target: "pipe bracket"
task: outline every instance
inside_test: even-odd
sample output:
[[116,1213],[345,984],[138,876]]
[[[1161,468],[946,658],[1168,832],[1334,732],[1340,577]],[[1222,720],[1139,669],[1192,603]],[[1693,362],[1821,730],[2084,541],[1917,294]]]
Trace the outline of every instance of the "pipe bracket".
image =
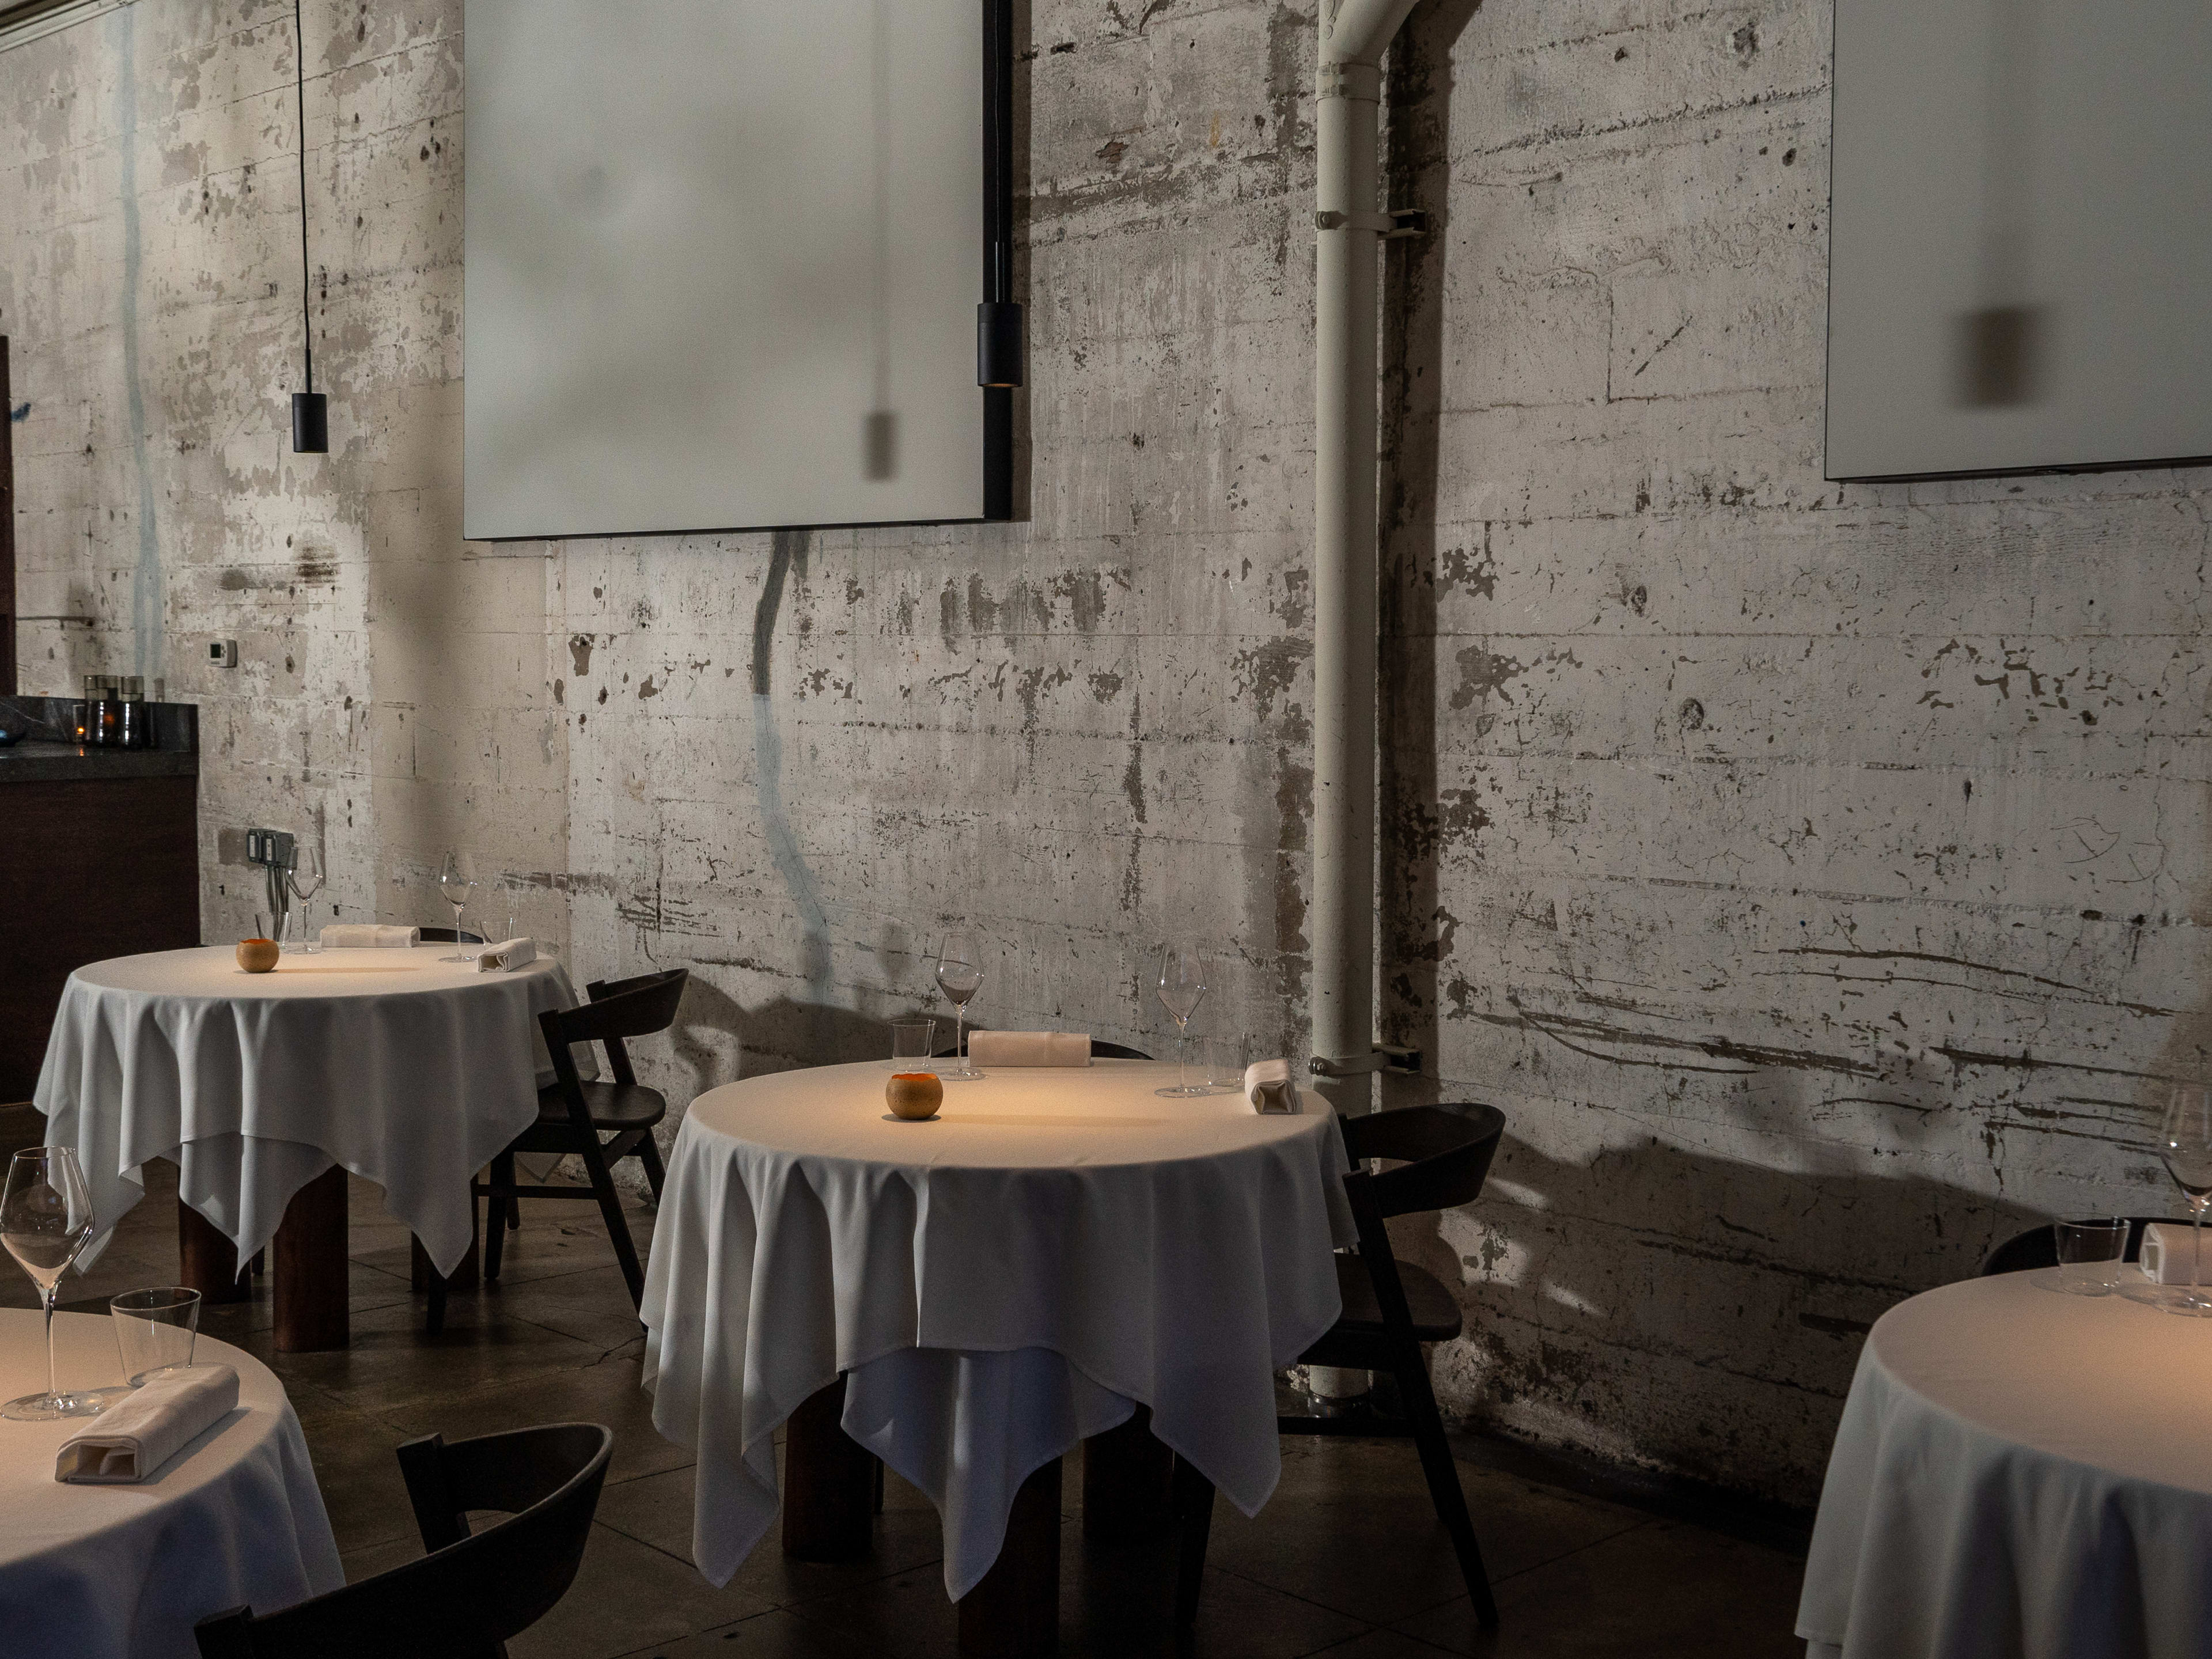
[[1382,94],[1382,71],[1377,64],[1347,62],[1323,62],[1317,67],[1316,95],[1319,99],[1340,98],[1380,103]]
[[1419,1073],[1423,1057],[1420,1050],[1405,1047],[1377,1043],[1366,1054],[1330,1058],[1315,1054],[1309,1060],[1309,1071],[1314,1076],[1325,1079],[1349,1078],[1390,1070]]

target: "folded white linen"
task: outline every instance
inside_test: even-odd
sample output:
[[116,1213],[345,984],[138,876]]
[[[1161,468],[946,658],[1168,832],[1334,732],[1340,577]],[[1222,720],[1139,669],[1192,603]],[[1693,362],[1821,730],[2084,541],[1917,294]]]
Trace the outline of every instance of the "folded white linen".
[[971,1031],[968,1042],[970,1064],[985,1067],[1086,1067],[1091,1063],[1090,1036],[1086,1033],[1001,1031]]
[[[2139,1264],[2145,1277],[2155,1284],[2187,1285],[2191,1283],[2194,1246],[2191,1237],[2193,1228],[2185,1222],[2151,1223],[2144,1228],[2139,1251]],[[2212,1239],[2206,1240],[2202,1282],[2212,1287]]]
[[418,927],[378,924],[337,924],[325,925],[320,931],[320,944],[325,950],[372,948],[412,948],[422,942]]
[[536,960],[534,940],[526,936],[485,946],[476,957],[475,965],[478,972],[511,969],[529,964]]
[[239,1374],[228,1365],[202,1365],[167,1373],[149,1381],[61,1445],[57,1459],[56,1480],[73,1484],[131,1484],[149,1480],[193,1439],[239,1406]]
[[1243,1094],[1256,1113],[1269,1115],[1297,1115],[1303,1112],[1302,1101],[1287,1059],[1272,1059],[1255,1062],[1247,1067],[1243,1075]]

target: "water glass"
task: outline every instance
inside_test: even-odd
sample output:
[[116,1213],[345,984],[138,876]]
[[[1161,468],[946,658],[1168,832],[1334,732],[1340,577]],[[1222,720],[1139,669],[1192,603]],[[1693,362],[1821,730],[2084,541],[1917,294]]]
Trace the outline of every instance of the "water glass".
[[2053,1224],[2061,1287],[2070,1293],[2092,1296],[2109,1294],[2118,1286],[2130,1225],[2124,1217],[2074,1222],[2060,1221]]
[[1211,1039],[1205,1043],[1206,1062],[1206,1085],[1210,1091],[1219,1093],[1235,1093],[1242,1091],[1248,1060],[1249,1039],[1239,1036]]
[[927,1063],[933,1057],[935,1020],[928,1016],[892,1021],[890,1027],[892,1041],[891,1055],[895,1068],[903,1070],[927,1070]]
[[201,1305],[200,1292],[183,1286],[161,1286],[130,1291],[111,1298],[111,1312],[125,1376],[134,1389],[158,1374],[191,1365]]

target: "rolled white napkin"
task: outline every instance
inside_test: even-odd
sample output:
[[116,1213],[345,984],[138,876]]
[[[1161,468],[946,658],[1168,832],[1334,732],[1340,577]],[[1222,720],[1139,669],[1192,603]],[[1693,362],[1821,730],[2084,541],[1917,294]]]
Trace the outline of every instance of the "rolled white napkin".
[[[2139,1251],[2139,1265],[2145,1277],[2156,1284],[2187,1285],[2191,1282],[2192,1255],[2191,1226],[2185,1222],[2150,1223],[2144,1229]],[[2206,1239],[2202,1277],[2208,1285],[2212,1285],[2212,1239]]]
[[1301,1115],[1303,1103],[1287,1059],[1272,1059],[1255,1062],[1247,1067],[1243,1075],[1243,1094],[1255,1112],[1265,1115]]
[[377,924],[336,924],[325,925],[320,931],[320,944],[325,950],[373,948],[412,948],[421,943],[419,927]]
[[56,1480],[73,1484],[131,1484],[149,1480],[197,1437],[237,1407],[239,1393],[238,1373],[228,1365],[201,1365],[165,1374],[149,1381],[63,1443],[57,1458]]
[[524,936],[486,946],[477,956],[475,965],[478,972],[514,969],[536,961],[534,939]]
[[1086,1033],[991,1031],[972,1031],[967,1038],[970,1064],[986,1067],[1085,1067],[1091,1063],[1090,1036]]

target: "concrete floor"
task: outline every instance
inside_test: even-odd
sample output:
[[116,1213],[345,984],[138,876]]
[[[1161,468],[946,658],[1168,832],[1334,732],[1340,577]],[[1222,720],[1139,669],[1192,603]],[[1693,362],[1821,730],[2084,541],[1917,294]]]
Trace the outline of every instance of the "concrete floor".
[[[499,1286],[456,1297],[441,1338],[423,1334],[422,1298],[410,1295],[406,1231],[384,1216],[376,1188],[356,1182],[352,1237],[352,1348],[342,1353],[277,1356],[270,1349],[265,1281],[252,1304],[207,1310],[204,1328],[264,1358],[283,1379],[301,1419],[349,1578],[411,1559],[421,1549],[392,1449],[434,1429],[453,1438],[528,1423],[586,1419],[614,1427],[617,1449],[580,1576],[562,1605],[511,1647],[516,1659],[782,1659],[953,1655],[957,1618],[941,1588],[938,1521],[925,1498],[892,1477],[872,1560],[838,1566],[787,1562],[770,1537],[726,1588],[709,1586],[689,1561],[692,1475],[688,1455],[655,1433],[638,1379],[641,1337],[594,1207],[538,1202],[528,1206]],[[1255,1522],[1218,1504],[1204,1601],[1191,1652],[1225,1659],[1436,1659],[1436,1656],[1789,1656],[1801,1563],[1790,1553],[1465,1462],[1460,1469],[1503,1609],[1500,1631],[1479,1632],[1408,1443],[1287,1438],[1282,1486]],[[1165,1613],[1170,1573],[1161,1549],[1087,1546],[1079,1524],[1080,1458],[1069,1458],[1065,1488],[1061,1648],[1070,1655],[1174,1652]],[[115,1291],[174,1279],[173,1189],[157,1179],[99,1262],[64,1291],[99,1309]],[[9,1274],[0,1301],[35,1306],[27,1279]],[[650,1239],[651,1217],[632,1222],[641,1254]]]

